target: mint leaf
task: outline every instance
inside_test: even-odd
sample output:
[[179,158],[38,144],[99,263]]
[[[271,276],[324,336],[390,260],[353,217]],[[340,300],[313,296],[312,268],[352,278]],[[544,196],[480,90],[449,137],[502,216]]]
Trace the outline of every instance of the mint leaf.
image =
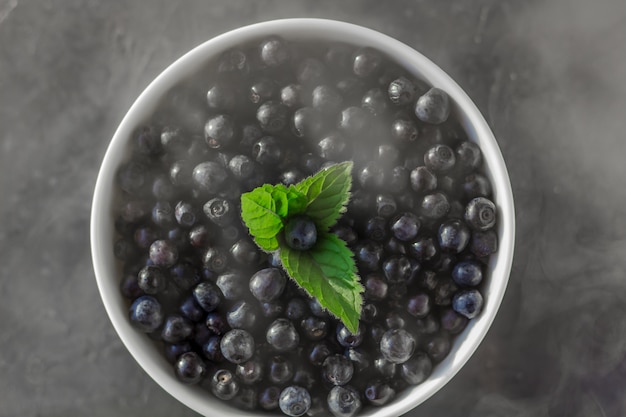
[[270,192],[276,204],[276,213],[283,219],[289,216],[300,213],[306,207],[307,201],[306,196],[300,192],[292,185],[288,188],[282,184],[278,184],[272,187],[266,184],[262,187],[267,191]]
[[353,162],[344,162],[329,167],[320,171],[313,176],[307,178],[299,183],[295,185],[295,189],[306,196],[307,204],[304,213],[312,219],[317,225],[319,231],[326,231],[331,226],[335,224],[339,217],[346,209],[346,205],[350,196],[350,190],[352,182],[351,172],[353,166]]
[[335,235],[330,233],[319,234],[317,244],[309,251],[300,251],[294,250],[285,245],[280,247],[280,257],[284,268],[293,280],[319,301],[320,305],[343,322],[346,327],[354,334],[358,331],[359,320],[363,301],[361,294],[364,290],[358,278],[352,252],[348,249],[345,243]]
[[277,237],[278,234],[284,227],[282,219],[277,213],[276,204],[271,192],[264,186],[255,189],[249,192],[242,194],[241,201],[242,219],[247,227],[258,246],[262,249],[268,251],[272,251],[279,248],[279,243]]

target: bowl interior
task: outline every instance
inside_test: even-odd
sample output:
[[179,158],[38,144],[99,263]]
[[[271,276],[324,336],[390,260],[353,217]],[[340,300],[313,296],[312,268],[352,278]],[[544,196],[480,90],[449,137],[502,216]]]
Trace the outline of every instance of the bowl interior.
[[454,111],[469,138],[480,145],[485,161],[486,173],[493,186],[495,202],[498,208],[498,224],[499,250],[490,260],[490,270],[483,283],[484,309],[480,316],[472,321],[454,341],[449,355],[435,367],[432,376],[422,384],[406,389],[390,404],[382,408],[368,408],[359,415],[383,417],[398,416],[413,408],[434,394],[456,374],[471,356],[485,336],[498,310],[506,288],[512,262],[514,239],[514,206],[509,178],[502,156],[492,132],[476,107],[459,86],[436,65],[419,53],[398,41],[375,31],[347,23],[318,19],[288,19],[261,23],[237,29],[212,39],[195,48],[171,65],[150,84],[131,107],[115,133],[104,158],[98,177],[93,200],[91,220],[91,234],[92,256],[98,287],[107,312],[118,334],[129,351],[142,368],[164,389],[184,404],[203,415],[250,416],[255,413],[242,411],[214,398],[204,390],[196,386],[187,386],[177,380],[170,365],[151,339],[133,329],[128,319],[128,305],[119,292],[120,267],[113,254],[114,226],[115,174],[127,155],[129,139],[136,128],[149,119],[162,97],[175,85],[196,73],[212,59],[232,47],[275,33],[289,40],[341,41],[358,46],[368,46],[378,49],[418,78],[447,92],[454,103]]

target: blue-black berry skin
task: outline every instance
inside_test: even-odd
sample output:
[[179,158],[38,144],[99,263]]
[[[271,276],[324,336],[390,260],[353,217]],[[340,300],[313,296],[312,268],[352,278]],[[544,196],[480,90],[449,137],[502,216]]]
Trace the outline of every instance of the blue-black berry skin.
[[199,306],[203,308],[205,311],[210,312],[214,311],[220,304],[222,300],[219,289],[215,285],[207,281],[205,281],[198,284],[194,289],[192,293],[196,302],[197,302]]
[[417,98],[418,89],[416,85],[406,77],[400,77],[390,82],[387,93],[390,100],[393,104],[400,106],[406,105],[411,103]]
[[467,223],[473,230],[480,231],[484,231],[490,229],[495,226],[497,218],[496,213],[496,206],[492,201],[484,197],[476,197],[468,203],[465,210],[464,217]]
[[415,214],[408,212],[404,212],[392,220],[390,227],[393,237],[403,242],[408,242],[417,237],[421,226],[421,221]]
[[230,327],[253,331],[259,314],[257,305],[244,300],[240,300],[230,307],[226,315],[226,319]]
[[355,54],[353,62],[353,73],[360,78],[368,78],[376,76],[381,71],[383,62],[381,55],[378,52],[371,48],[363,48]]
[[233,301],[240,299],[245,294],[248,281],[247,275],[238,270],[234,270],[230,271],[227,271],[219,275],[216,280],[216,284],[219,288],[223,296],[226,300]]
[[262,302],[271,302],[277,299],[282,293],[286,285],[287,279],[282,271],[278,268],[266,268],[258,271],[251,277],[249,284],[249,289],[256,299]]
[[384,334],[380,343],[380,350],[383,356],[387,361],[398,364],[406,362],[412,355],[416,346],[416,341],[413,335],[403,329],[391,329]]
[[423,216],[429,219],[440,219],[446,216],[450,210],[450,204],[445,194],[438,192],[433,193],[425,195],[422,199],[421,204],[421,212]]
[[264,131],[271,134],[278,133],[285,129],[288,125],[288,118],[289,112],[287,107],[278,101],[267,101],[259,107],[256,114],[257,120]]
[[279,399],[281,391],[277,386],[270,386],[261,390],[259,394],[259,406],[263,409],[269,411],[278,409],[279,405]]
[[260,57],[263,63],[269,67],[278,67],[287,63],[290,59],[291,55],[290,46],[286,41],[279,37],[271,37],[261,43],[260,48]]
[[225,183],[228,177],[227,171],[218,163],[213,161],[206,161],[208,162],[203,162],[194,167],[192,174],[192,183],[202,192],[211,193],[215,193],[219,191]]
[[428,149],[424,156],[424,163],[427,168],[435,172],[443,172],[448,171],[454,167],[456,160],[454,151],[449,146],[442,144],[438,144]]
[[438,239],[439,247],[444,251],[454,253],[460,253],[466,248],[469,242],[471,235],[470,229],[468,227],[462,220],[456,219],[452,219],[446,221],[440,225],[438,232]]
[[211,148],[218,149],[227,146],[234,140],[235,134],[235,127],[233,119],[226,115],[218,115],[208,120],[205,126],[205,138],[207,145]]
[[271,382],[280,385],[286,384],[288,382],[293,378],[295,372],[293,362],[284,356],[280,355],[276,355],[270,358],[268,369],[268,377]]
[[327,336],[328,332],[329,325],[327,321],[319,317],[313,316],[308,316],[301,321],[300,326],[304,337],[312,341],[317,341],[321,340]]
[[472,253],[479,258],[486,257],[496,252],[498,247],[498,237],[494,230],[492,229],[482,232],[475,231],[472,233],[469,248]]
[[481,293],[476,289],[468,289],[457,292],[454,296],[452,302],[452,308],[458,313],[470,319],[472,319],[478,316],[482,310],[483,304],[483,298]]
[[162,325],[163,321],[163,313],[161,305],[153,296],[144,295],[135,300],[130,307],[130,320],[134,327],[143,332],[149,333],[154,331]]
[[308,391],[304,387],[293,385],[283,389],[279,397],[279,406],[281,410],[286,416],[297,417],[304,415],[311,408],[311,397]]
[[191,321],[179,315],[171,315],[166,318],[161,334],[162,340],[168,343],[180,343],[190,338],[193,333],[193,327]]
[[331,389],[328,395],[327,400],[328,406],[332,414],[336,417],[353,417],[362,409],[362,403],[359,392],[351,386],[347,385],[348,386],[336,386]]
[[252,148],[252,155],[255,161],[264,166],[271,166],[279,163],[283,156],[283,151],[278,141],[272,136],[264,136],[255,143]]
[[337,326],[336,333],[336,337],[337,341],[342,347],[347,348],[354,348],[360,346],[364,339],[365,335],[365,328],[364,324],[360,322],[356,333],[352,333],[341,321]]
[[266,332],[266,340],[276,351],[283,352],[289,351],[296,348],[300,340],[300,337],[292,322],[283,318],[278,318],[268,328]]
[[146,266],[139,271],[137,281],[139,288],[145,293],[151,295],[157,294],[165,289],[167,285],[167,276],[161,268],[154,266]]
[[483,266],[481,262],[474,260],[464,260],[456,263],[452,270],[452,278],[457,285],[464,287],[470,287],[479,285],[482,281],[483,277]]
[[431,359],[423,352],[416,352],[412,358],[403,363],[400,367],[400,374],[407,383],[411,385],[416,385],[422,383],[429,377],[432,372],[433,366]]
[[311,249],[317,241],[317,229],[313,220],[306,216],[294,216],[285,224],[284,234],[287,245],[293,249],[300,251],[305,251]]
[[240,389],[240,385],[236,377],[230,370],[224,369],[218,369],[213,375],[210,382],[211,392],[219,399],[227,401],[233,399],[238,393]]
[[255,345],[254,339],[252,335],[243,329],[233,329],[224,334],[220,342],[221,352],[225,359],[232,363],[240,364],[251,359],[254,353]]
[[206,365],[200,356],[194,352],[185,352],[176,360],[175,367],[175,373],[179,380],[188,384],[197,384],[203,379],[206,373]]
[[437,179],[436,175],[425,166],[419,166],[412,170],[410,174],[411,188],[416,192],[420,194],[428,193],[434,191],[437,187]]
[[479,147],[476,143],[469,141],[462,141],[455,149],[455,154],[457,162],[457,165],[461,172],[468,173],[479,169],[482,163],[482,154]]
[[336,354],[327,357],[322,364],[322,375],[325,381],[333,385],[344,385],[351,381],[354,371],[354,367],[351,360],[340,354]]
[[395,390],[388,385],[390,384],[380,381],[373,381],[368,384],[364,390],[364,394],[369,403],[376,406],[381,406],[386,404],[390,401],[395,397]]
[[418,99],[415,106],[415,114],[419,120],[426,123],[435,124],[440,124],[446,121],[450,115],[451,105],[448,95],[441,89],[433,87]]

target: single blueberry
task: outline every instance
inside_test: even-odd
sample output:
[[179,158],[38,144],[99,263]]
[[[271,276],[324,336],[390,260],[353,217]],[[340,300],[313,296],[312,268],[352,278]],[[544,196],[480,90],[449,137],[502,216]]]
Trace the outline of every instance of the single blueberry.
[[340,110],[343,103],[343,96],[335,89],[328,85],[320,85],[315,87],[312,93],[312,106],[317,109],[326,114],[336,114]]
[[272,37],[263,41],[260,46],[260,56],[263,63],[269,67],[278,67],[288,62],[291,54],[289,44],[283,39],[279,37]]
[[308,216],[297,215],[288,220],[284,230],[285,241],[290,248],[300,251],[311,249],[317,241],[317,229],[315,223]]
[[378,75],[383,65],[383,59],[379,52],[372,48],[366,47],[357,51],[354,57],[353,64],[353,73],[360,78],[369,78]]
[[279,92],[279,87],[278,83],[271,79],[267,78],[262,78],[252,83],[249,93],[249,98],[252,103],[257,104],[269,100],[273,99],[278,98]]
[[336,331],[336,338],[338,343],[343,347],[347,348],[351,348],[358,347],[363,341],[366,331],[365,325],[363,323],[359,322],[358,328],[356,333],[352,333],[341,321],[337,326]]
[[426,123],[435,124],[440,124],[446,121],[450,115],[451,107],[449,96],[443,90],[433,87],[418,99],[415,106],[415,114],[418,119]]
[[210,312],[214,311],[218,307],[221,302],[221,297],[219,289],[212,283],[207,281],[203,281],[196,286],[193,290],[193,296],[196,301],[205,311]]
[[291,321],[283,318],[280,318],[273,321],[267,329],[266,334],[266,340],[274,349],[280,352],[285,352],[296,348],[299,343],[300,339],[299,335]]
[[464,260],[455,264],[452,270],[452,278],[457,285],[461,286],[477,286],[483,279],[482,265],[479,261],[473,260]]
[[327,398],[328,406],[332,414],[336,417],[352,417],[358,413],[362,408],[362,404],[359,392],[354,388],[350,386],[335,386],[330,391]]
[[270,387],[263,388],[259,394],[259,406],[263,409],[269,411],[277,409],[279,406],[279,399],[281,391],[279,387],[273,386],[268,386]]
[[436,144],[427,150],[424,156],[424,162],[426,167],[436,173],[448,171],[454,167],[456,160],[454,151],[449,146],[442,144]]
[[241,154],[237,154],[231,158],[228,164],[228,168],[235,178],[240,180],[245,179],[251,177],[255,173],[256,167],[255,163],[249,156]]
[[254,339],[252,335],[246,331],[241,329],[233,329],[224,334],[220,342],[220,346],[222,354],[227,361],[237,364],[240,364],[251,359],[254,353],[255,345]]
[[322,376],[324,380],[333,385],[344,385],[351,381],[354,371],[354,367],[351,360],[340,354],[335,354],[327,357],[322,364]]
[[457,334],[461,332],[466,326],[468,322],[468,318],[458,313],[451,308],[445,308],[440,314],[441,328],[451,334]]
[[156,266],[146,266],[140,270],[137,276],[137,284],[142,291],[146,294],[153,295],[163,291],[167,285],[167,277],[163,270]]
[[300,107],[303,103],[303,99],[302,86],[298,84],[289,84],[281,89],[280,94],[281,103],[288,107],[292,109]]
[[470,319],[474,318],[479,315],[482,310],[483,304],[483,298],[480,292],[476,289],[469,289],[465,290],[461,290],[454,295],[452,302],[452,308],[458,313]]
[[484,231],[492,228],[496,223],[496,206],[492,201],[484,197],[476,197],[469,202],[465,208],[464,217],[467,223],[473,230]]
[[319,155],[326,160],[337,161],[341,160],[347,148],[347,142],[344,137],[344,136],[336,132],[334,132],[326,136],[318,142],[317,146],[317,150]]
[[410,297],[407,301],[407,306],[406,310],[410,315],[419,319],[426,317],[431,310],[432,304],[431,298],[427,293],[423,292],[418,292]]
[[175,373],[179,380],[188,384],[195,384],[200,382],[206,374],[206,366],[204,362],[196,352],[186,352],[179,356],[175,364]]
[[217,162],[211,161],[199,163],[193,170],[192,177],[193,183],[199,191],[209,193],[216,193],[223,187],[228,177],[226,170]]
[[471,233],[469,228],[462,220],[456,219],[449,219],[440,225],[437,236],[438,238],[439,247],[445,252],[458,253],[462,252],[467,246],[470,240]]
[[273,383],[281,385],[286,383],[292,379],[294,374],[294,366],[292,362],[285,357],[280,355],[276,355],[271,358],[269,362],[268,370],[268,374],[269,380]]
[[369,274],[365,277],[364,284],[365,289],[364,296],[367,300],[378,301],[384,300],[387,296],[388,289],[388,285],[386,281],[382,275],[378,272],[374,272]]
[[279,406],[282,412],[288,416],[296,417],[304,415],[308,411],[311,406],[311,397],[309,393],[304,387],[293,385],[283,389],[279,397]]
[[412,103],[417,97],[418,92],[418,88],[412,81],[405,77],[399,77],[394,80],[389,84],[387,93],[390,100],[393,104],[400,106]]
[[329,325],[327,321],[321,318],[314,316],[308,316],[301,321],[300,326],[302,330],[303,335],[308,339],[314,341],[318,341],[323,339],[327,335],[328,331]]
[[238,92],[233,86],[228,83],[223,81],[219,81],[210,87],[207,93],[207,102],[210,109],[212,110],[229,112],[234,110],[237,106],[238,102]]
[[232,301],[237,300],[243,296],[246,291],[248,280],[247,275],[242,272],[244,271],[236,270],[230,270],[232,271],[227,271],[219,275],[216,280],[216,284],[221,291],[225,299]]
[[455,152],[457,163],[457,165],[463,173],[469,173],[478,169],[482,162],[482,156],[480,148],[476,143],[466,140],[457,145]]
[[161,267],[168,268],[174,265],[178,260],[179,255],[177,247],[169,240],[155,240],[150,246],[149,251],[149,255],[150,259],[154,265]]
[[203,210],[208,219],[218,226],[223,227],[229,225],[236,217],[235,208],[232,202],[227,199],[217,197],[209,200],[203,206]]
[[415,214],[408,212],[404,212],[393,219],[390,224],[390,228],[392,233],[395,238],[403,242],[407,242],[416,238],[421,226],[421,222]]
[[283,151],[281,146],[275,138],[271,136],[265,136],[255,142],[252,148],[252,156],[254,160],[263,166],[270,166],[278,164],[281,160],[283,156]]
[[425,348],[426,352],[432,360],[433,362],[437,363],[441,361],[449,354],[451,347],[450,337],[446,334],[436,334],[428,341]]
[[205,325],[212,333],[218,335],[222,335],[229,330],[229,326],[223,312],[219,311],[209,312],[206,316]]
[[319,111],[312,107],[301,107],[294,112],[292,120],[293,132],[297,137],[304,138],[317,138],[324,131],[325,127],[324,119]]
[[423,352],[416,352],[412,358],[408,360],[400,366],[400,374],[407,383],[411,385],[416,385],[425,381],[432,372],[433,365],[429,357]]
[[480,258],[488,256],[496,252],[498,247],[498,237],[496,233],[492,228],[488,230],[483,232],[476,231],[472,232],[469,247],[470,251],[475,255]]
[[403,329],[392,329],[385,332],[380,343],[380,350],[384,358],[388,361],[394,363],[405,363],[412,355],[416,346],[416,342],[414,337],[410,333]]
[[218,369],[213,375],[210,382],[211,392],[218,398],[225,401],[233,399],[236,396],[240,389],[239,383],[237,379],[230,370],[224,369]]
[[277,101],[266,101],[257,109],[256,116],[257,120],[264,131],[270,133],[277,133],[285,129],[288,123],[289,108]]
[[361,107],[367,111],[374,116],[379,116],[385,113],[389,107],[387,94],[380,88],[374,88],[367,91],[364,95],[361,100]]
[[163,323],[163,314],[161,304],[152,296],[145,295],[139,297],[133,301],[129,312],[131,324],[142,332],[150,333],[157,329]]
[[416,124],[413,120],[402,118],[398,118],[392,122],[391,127],[391,132],[392,138],[401,143],[409,143],[414,142],[418,139],[419,135],[419,131]]
[[434,193],[425,195],[421,201],[421,212],[423,216],[429,219],[441,219],[449,213],[450,209],[450,204],[446,195],[440,192],[436,192]]
[[381,406],[386,404],[390,401],[395,397],[395,391],[388,383],[377,380],[372,382],[368,383],[364,391],[365,398],[369,401],[368,402],[376,406]]

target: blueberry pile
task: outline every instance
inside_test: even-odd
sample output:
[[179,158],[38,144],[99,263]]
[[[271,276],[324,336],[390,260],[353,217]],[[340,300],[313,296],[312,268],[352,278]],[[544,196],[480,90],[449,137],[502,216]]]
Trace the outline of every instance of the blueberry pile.
[[[489,256],[497,250],[496,212],[490,183],[484,173],[481,151],[454,118],[453,104],[445,92],[417,80],[379,51],[340,43],[325,45],[288,42],[275,36],[224,53],[201,73],[170,91],[155,113],[132,137],[131,155],[118,171],[119,204],[116,208],[115,256],[124,264],[120,291],[129,301],[129,321],[159,344],[181,383],[198,384],[209,394],[247,410],[279,410],[289,416],[353,416],[364,407],[385,405],[406,387],[422,383],[449,353],[452,341],[482,309],[481,285]],[[294,184],[327,165],[348,160],[354,161],[352,194],[346,213],[332,229],[352,249],[365,292],[359,331],[354,335],[284,274],[278,255],[261,251],[251,239],[240,217],[240,195],[262,184]],[[296,221],[285,230],[287,240],[304,234],[303,251],[316,242],[304,223]]]

